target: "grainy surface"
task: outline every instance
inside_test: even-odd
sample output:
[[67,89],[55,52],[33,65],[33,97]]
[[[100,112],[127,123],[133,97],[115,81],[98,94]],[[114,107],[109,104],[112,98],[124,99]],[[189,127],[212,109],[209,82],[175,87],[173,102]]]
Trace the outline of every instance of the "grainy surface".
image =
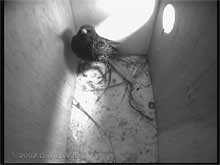
[[[189,162],[193,163],[206,162],[217,162],[217,71],[217,10],[216,1],[190,1],[162,0],[155,28],[149,53],[150,64],[152,80],[155,98],[157,105],[157,111],[159,139],[159,152],[160,162]],[[173,30],[170,34],[162,34],[162,15],[164,6],[169,2],[173,4],[176,12],[176,21]]]
[[[73,21],[69,1],[49,0],[44,1],[38,0],[24,0],[20,1],[16,0],[9,0],[5,3],[4,12],[4,93],[5,115],[5,162],[46,162],[46,157],[45,153],[53,155],[52,161],[62,162],[62,159],[56,159],[54,152],[64,154],[66,142],[66,128],[68,121],[70,107],[69,100],[74,90],[76,61],[73,54],[68,46],[68,39],[62,37],[63,33],[68,29],[73,33]],[[71,61],[69,58],[70,56],[74,58]],[[70,61],[72,65],[68,65]]]
[[[102,136],[99,132],[97,128],[91,120],[74,105],[72,109],[71,122],[70,128],[72,132],[69,136],[68,154],[73,154],[76,160],[68,160],[66,161],[79,162],[83,161],[86,162],[113,162],[113,157],[112,150],[113,150],[115,157],[117,163],[153,162],[157,162],[157,134],[155,118],[155,109],[148,108],[148,103],[153,100],[152,88],[147,65],[136,80],[138,82],[148,86],[143,87],[138,91],[134,91],[133,94],[137,102],[144,107],[143,111],[149,116],[153,118],[153,122],[149,124],[149,121],[131,108],[128,103],[128,93],[122,101],[122,97],[125,89],[125,85],[123,85],[108,89],[98,103],[95,103],[96,99],[103,91],[91,91],[92,87],[99,88],[104,87],[104,84],[97,84],[100,75],[98,71],[94,70],[90,70],[86,72],[87,78],[82,75],[78,75],[76,82],[75,98],[83,108],[102,128],[110,136],[110,140],[112,144],[112,149],[106,136]],[[111,85],[120,83],[122,80],[120,76],[113,72]],[[131,66],[126,69],[132,70]]]
[[[79,26],[83,23],[95,25],[99,23],[106,17],[93,8],[95,3],[91,4],[83,1],[74,0],[72,5],[75,16],[71,9],[71,5],[69,0],[6,0],[4,11],[4,93],[5,115],[5,162],[64,162],[66,158],[63,158],[71,147],[76,148],[68,143],[74,139],[65,136],[71,134],[71,130],[68,130],[70,115],[70,111],[71,95],[73,97],[75,81],[75,69],[77,66],[77,60],[69,47],[69,42],[68,37],[72,37],[77,31]],[[148,24],[124,43],[124,48],[129,50],[129,48],[136,49],[133,52],[145,53],[150,39],[145,36],[151,36],[153,17]],[[112,108],[102,108],[104,113],[111,109],[116,110],[118,105],[110,104],[116,100],[121,104],[123,104],[113,96],[112,99],[107,99]],[[137,113],[125,107],[120,109],[126,116],[127,110],[136,116],[137,120],[140,120]],[[119,160],[122,161],[126,160],[128,156],[122,154]],[[129,153],[132,160],[136,160],[136,149],[135,154]],[[104,138],[103,141],[97,141],[104,146],[108,144]],[[107,125],[112,118],[105,114]],[[108,146],[105,146],[103,152],[108,152]],[[97,131],[91,122],[92,131]],[[94,136],[94,139],[100,135],[96,132]],[[133,140],[129,150],[135,145]],[[82,158],[76,161],[87,161]],[[108,153],[106,160],[111,158]],[[118,147],[116,141],[113,145]],[[104,96],[101,101],[106,100]],[[111,130],[109,125],[105,126]],[[133,134],[131,139],[135,139]],[[142,137],[141,145],[144,141]],[[91,160],[96,159],[92,156]],[[123,119],[120,125],[123,125]],[[116,137],[120,138],[118,133]],[[81,150],[79,147],[78,154]],[[116,150],[116,155],[119,155]],[[57,157],[59,154],[61,158]]]

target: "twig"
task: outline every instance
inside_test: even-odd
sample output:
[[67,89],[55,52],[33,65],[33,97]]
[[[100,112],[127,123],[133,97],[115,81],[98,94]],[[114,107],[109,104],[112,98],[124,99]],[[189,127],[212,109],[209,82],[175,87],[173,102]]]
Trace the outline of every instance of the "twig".
[[76,103],[76,104],[73,103],[74,106],[82,112],[94,123],[97,128],[99,132],[102,137],[104,136],[107,137],[110,148],[113,156],[114,162],[115,163],[116,163],[116,159],[115,154],[113,148],[113,146],[111,140],[109,136],[102,128],[91,116],[91,115],[88,114],[80,104],[75,98],[74,96],[73,99]]
[[[121,102],[123,101],[126,94],[129,88],[129,86],[128,88],[129,84],[126,84],[126,87],[124,93],[122,97]],[[132,76],[134,71],[135,71],[135,66],[132,70]]]
[[106,91],[109,86],[111,82],[111,71],[108,65],[106,65],[107,67],[107,69],[109,73],[108,82],[107,86],[99,97],[97,98],[96,103],[99,101]]
[[117,87],[125,84],[123,83],[125,82],[121,82],[121,83],[116,84],[108,86],[109,87],[103,88],[98,88],[90,90],[88,90],[92,92],[97,91],[103,91],[105,88],[107,90],[111,88]]
[[128,78],[124,75],[122,74],[124,73],[122,73],[116,69],[116,67],[111,63],[113,62],[109,63],[109,64],[115,71],[120,77],[121,75],[121,79],[122,77],[124,81],[125,80],[127,83],[131,84],[135,82],[136,82],[134,78],[134,82],[132,81],[133,79],[132,77],[132,80],[128,80],[130,79]]
[[145,73],[145,71],[143,71],[146,66],[148,62],[147,58],[146,60],[145,58],[145,62],[142,64],[141,65],[136,71],[134,75],[135,79],[136,78],[143,72]]
[[121,101],[122,102],[123,101],[128,89],[128,84],[127,84],[123,95]]
[[132,93],[132,88],[130,85],[129,93],[129,97],[128,102],[129,100],[129,105],[137,112],[142,116],[146,118],[149,124],[155,129],[157,128],[152,124],[152,122],[154,119],[148,116],[138,109],[140,109],[140,107],[134,100]]
[[143,54],[131,53],[126,53],[123,55],[119,55],[119,58],[123,58],[132,57],[139,57],[146,58],[147,54]]

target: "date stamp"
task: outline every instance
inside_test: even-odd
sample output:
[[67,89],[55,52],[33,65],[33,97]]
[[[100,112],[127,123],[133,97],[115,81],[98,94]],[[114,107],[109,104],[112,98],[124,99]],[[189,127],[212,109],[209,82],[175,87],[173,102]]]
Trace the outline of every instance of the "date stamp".
[[73,154],[57,153],[42,153],[26,152],[12,152],[12,156],[15,158],[24,159],[76,159],[76,154],[72,153]]

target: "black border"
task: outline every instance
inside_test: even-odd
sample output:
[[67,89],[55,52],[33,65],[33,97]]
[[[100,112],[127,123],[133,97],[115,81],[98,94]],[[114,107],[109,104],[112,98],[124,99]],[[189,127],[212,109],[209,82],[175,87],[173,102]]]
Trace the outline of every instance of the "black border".
[[[0,34],[1,40],[0,44],[1,56],[0,62],[1,62],[0,68],[1,78],[1,82],[0,97],[2,102],[0,110],[1,110],[1,115],[0,113],[1,121],[1,134],[0,138],[1,142],[1,154],[0,159],[2,164],[4,164],[4,0],[0,0],[0,16],[1,24],[0,28],[1,32]],[[219,144],[219,102],[220,102],[219,97],[219,36],[220,38],[219,29],[219,22],[220,17],[219,8],[220,4],[219,0],[215,0],[217,1],[217,43],[217,88],[218,86],[217,97],[218,102],[217,105],[217,147],[217,162],[215,163],[158,163],[161,164],[219,164]],[[132,164],[134,164],[133,162]]]
[[219,36],[220,38],[219,29],[219,14],[220,16],[219,10],[220,4],[219,0],[217,0],[217,91],[218,89],[217,94],[217,102],[218,100],[217,107],[217,161],[218,165],[220,163],[219,160],[219,100],[220,102],[219,97]]
[[0,69],[1,73],[1,84],[0,97],[2,102],[0,110],[1,110],[1,138],[0,136],[1,142],[1,157],[0,159],[3,164],[4,162],[4,1],[0,1],[0,13],[1,25],[0,29],[1,31],[0,35],[1,39],[0,46],[1,44],[0,48],[1,52],[1,61],[0,59],[1,65],[0,65],[1,67]]

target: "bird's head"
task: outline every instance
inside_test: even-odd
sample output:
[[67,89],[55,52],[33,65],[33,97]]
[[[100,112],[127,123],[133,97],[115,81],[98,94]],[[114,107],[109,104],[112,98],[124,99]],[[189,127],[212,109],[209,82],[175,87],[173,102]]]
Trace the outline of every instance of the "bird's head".
[[72,50],[76,53],[78,57],[85,59],[83,60],[90,59],[91,59],[92,44],[94,43],[97,38],[97,34],[94,27],[90,25],[82,25],[79,30],[75,36],[73,36],[71,43]]
[[82,25],[79,30],[77,34],[74,36],[72,40],[75,46],[84,49],[89,45],[95,41],[97,37],[97,34],[94,27],[90,25]]
[[77,34],[78,35],[83,37],[83,36],[88,38],[89,37],[95,37],[96,36],[96,32],[94,27],[90,25],[82,25],[79,30]]

